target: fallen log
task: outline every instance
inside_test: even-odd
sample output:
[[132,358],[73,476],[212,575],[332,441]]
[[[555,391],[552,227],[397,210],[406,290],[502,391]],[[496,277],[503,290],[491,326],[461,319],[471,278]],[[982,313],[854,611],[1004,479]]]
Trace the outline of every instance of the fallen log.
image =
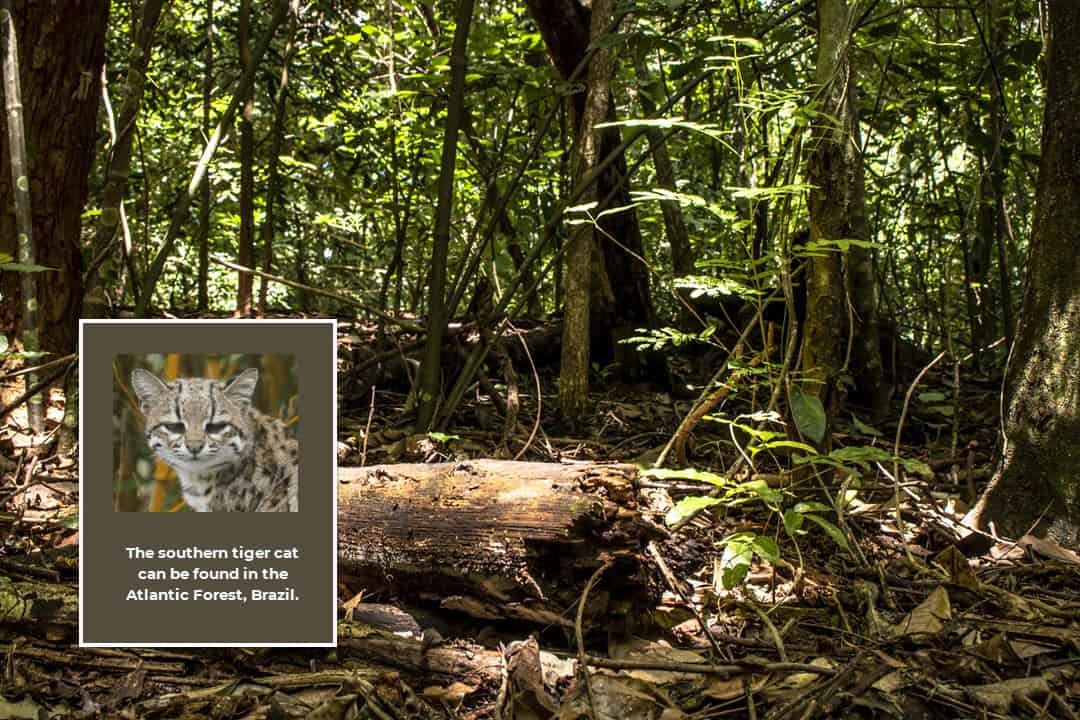
[[484,619],[516,619],[539,624],[572,627],[572,609],[590,575],[609,558],[615,562],[598,588],[590,595],[586,618],[606,615],[604,626],[610,629],[631,618],[651,601],[640,555],[646,542],[665,533],[634,510],[636,466],[607,464],[556,464],[480,460],[449,464],[375,466],[367,468],[340,468],[338,502],[339,573],[369,594],[382,591],[393,596],[414,599]]

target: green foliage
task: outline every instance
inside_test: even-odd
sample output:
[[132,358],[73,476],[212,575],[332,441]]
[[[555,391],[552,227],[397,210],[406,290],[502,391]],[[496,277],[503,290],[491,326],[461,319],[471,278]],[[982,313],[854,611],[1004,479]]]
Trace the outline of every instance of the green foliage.
[[822,402],[817,396],[806,394],[799,386],[793,386],[791,390],[791,410],[796,426],[801,434],[816,443],[821,443],[824,438],[827,426],[827,416]]

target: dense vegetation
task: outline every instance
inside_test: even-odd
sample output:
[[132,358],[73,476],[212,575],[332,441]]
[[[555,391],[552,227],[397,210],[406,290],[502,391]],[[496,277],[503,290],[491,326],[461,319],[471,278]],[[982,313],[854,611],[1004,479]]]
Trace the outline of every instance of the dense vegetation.
[[[26,404],[25,422],[38,435],[47,428],[42,388],[64,384],[59,454],[71,454],[76,430],[75,326],[79,317],[333,316],[342,319],[341,458],[365,463],[381,432],[407,428],[399,442],[415,458],[455,457],[443,446],[466,428],[503,426],[496,453],[522,456],[543,433],[598,442],[614,416],[600,413],[599,397],[636,405],[624,439],[592,455],[626,459],[608,451],[649,435],[637,460],[655,482],[711,482],[674,505],[666,519],[678,528],[707,507],[759,503],[773,529],[726,533],[714,546],[726,590],[740,584],[756,562],[781,563],[777,540],[794,543],[801,570],[804,521],[868,565],[847,518],[857,493],[883,489],[901,535],[905,481],[934,478],[933,457],[965,458],[971,515],[951,527],[965,552],[978,556],[996,537],[1034,534],[1072,548],[1080,545],[1080,489],[1074,468],[1080,441],[1080,260],[1074,234],[1080,210],[1080,13],[1071,1],[968,0],[928,5],[888,0],[591,0],[436,0],[374,3],[225,0],[72,0],[62,5],[0,1],[8,125],[0,158],[0,358],[5,364],[3,417]],[[976,450],[991,482],[975,506]],[[570,452],[545,436],[547,461]],[[157,492],[156,509],[178,504],[176,497]]]

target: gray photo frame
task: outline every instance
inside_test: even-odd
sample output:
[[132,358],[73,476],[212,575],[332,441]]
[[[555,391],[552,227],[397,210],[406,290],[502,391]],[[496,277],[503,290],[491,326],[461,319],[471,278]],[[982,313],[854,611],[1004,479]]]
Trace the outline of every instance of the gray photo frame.
[[[336,322],[332,320],[80,320],[80,611],[79,640],[81,646],[277,646],[332,646],[336,645],[336,494]],[[297,512],[189,512],[175,502],[150,507],[118,508],[118,437],[122,436],[118,368],[140,362],[152,366],[166,356],[186,364],[182,375],[200,374],[199,357],[234,363],[226,371],[261,362],[288,362],[291,383],[287,405],[260,409],[264,412],[292,412],[299,452],[299,504]],[[266,557],[251,558],[251,550],[265,550]]]

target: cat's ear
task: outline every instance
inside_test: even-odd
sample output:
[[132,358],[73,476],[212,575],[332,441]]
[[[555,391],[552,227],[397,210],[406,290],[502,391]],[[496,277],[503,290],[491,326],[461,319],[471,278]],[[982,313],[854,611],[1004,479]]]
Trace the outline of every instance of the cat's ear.
[[255,368],[249,368],[231,380],[224,389],[224,394],[234,400],[246,403],[250,403],[253,397],[258,379],[258,370]]
[[167,391],[167,387],[161,379],[149,372],[141,368],[137,368],[132,371],[131,379],[132,387],[140,403],[144,407],[150,403],[156,398]]

